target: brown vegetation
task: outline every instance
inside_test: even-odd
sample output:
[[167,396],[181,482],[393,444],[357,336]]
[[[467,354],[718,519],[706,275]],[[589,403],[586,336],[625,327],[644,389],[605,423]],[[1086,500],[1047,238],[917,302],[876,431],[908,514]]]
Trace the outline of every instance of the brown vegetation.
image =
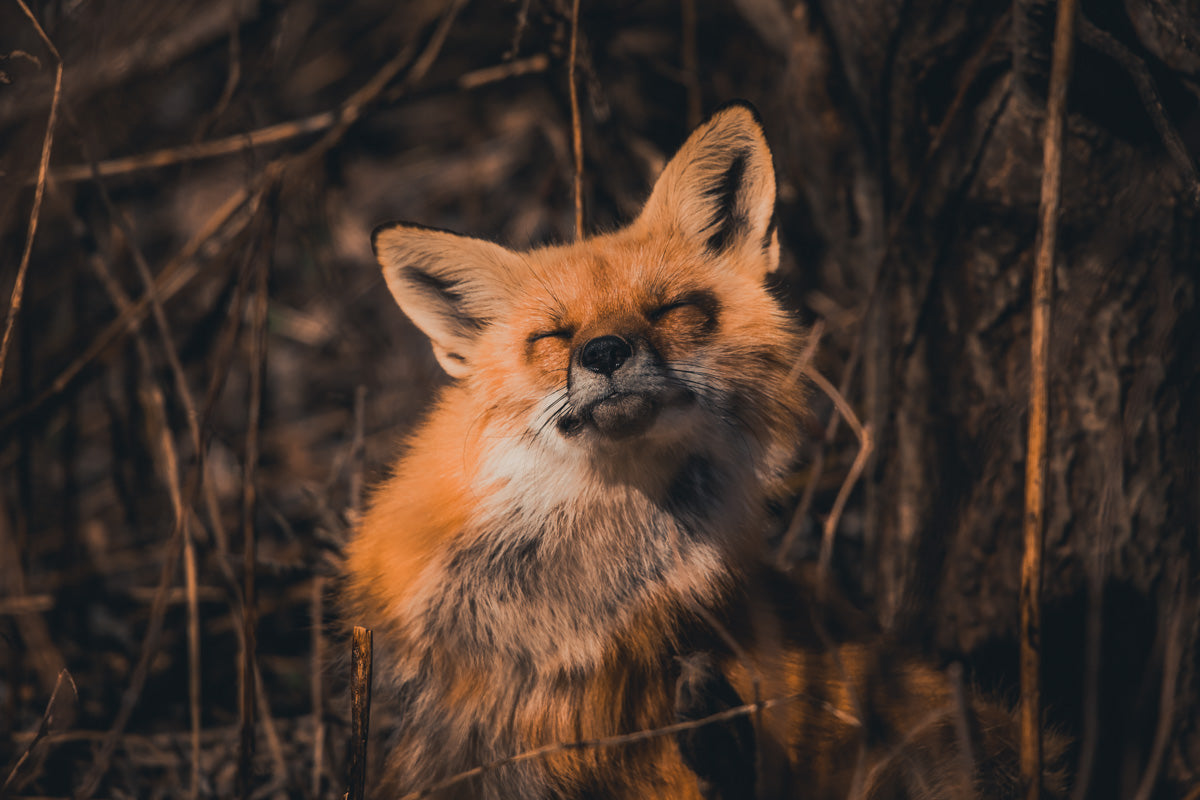
[[[164,4],[87,0],[0,3],[0,294],[6,326],[0,365],[0,795],[39,796],[338,796],[345,790],[348,664],[324,671],[331,649],[346,650],[350,621],[332,620],[325,602],[334,559],[360,504],[442,377],[425,342],[396,309],[369,251],[373,225],[404,218],[522,246],[575,236],[575,150],[567,54],[576,51],[585,229],[608,229],[638,209],[656,172],[705,111],[738,96],[760,107],[778,163],[784,264],[779,291],[824,333],[815,362],[863,421],[848,432],[827,396],[815,391],[812,436],[800,466],[787,560],[820,560],[889,629],[984,687],[1015,698],[1032,282],[1054,3],[782,0],[583,3],[573,43],[568,0],[486,2],[189,0]],[[1066,126],[1051,336],[1042,629],[1043,716],[1073,737],[1077,797],[1195,797],[1200,781],[1200,539],[1200,251],[1196,162],[1200,144],[1200,8],[1194,0],[1088,0],[1082,3]],[[865,466],[853,493],[845,476]]]

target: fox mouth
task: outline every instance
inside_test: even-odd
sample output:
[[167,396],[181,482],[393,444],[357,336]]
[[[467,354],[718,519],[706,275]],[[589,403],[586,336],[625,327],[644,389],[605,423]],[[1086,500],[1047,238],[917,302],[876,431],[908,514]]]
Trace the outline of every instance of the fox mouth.
[[582,408],[569,410],[560,416],[557,422],[558,429],[564,436],[573,437],[590,428],[606,438],[617,440],[633,437],[646,432],[654,423],[665,405],[683,405],[690,397],[669,398],[648,393],[614,392]]

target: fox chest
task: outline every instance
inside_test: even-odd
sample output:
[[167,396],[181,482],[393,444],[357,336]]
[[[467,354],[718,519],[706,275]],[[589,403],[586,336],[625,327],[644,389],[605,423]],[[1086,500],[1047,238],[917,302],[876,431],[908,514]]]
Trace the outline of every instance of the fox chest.
[[582,506],[578,503],[529,508],[515,499],[502,513],[483,520],[446,551],[427,581],[417,608],[420,637],[475,663],[494,663],[499,667],[531,661],[543,671],[551,667],[576,669],[592,667],[611,650],[612,640],[656,615],[647,612],[689,602],[704,602],[715,594],[727,568],[723,552],[730,522],[730,500],[720,492],[717,473],[709,462],[687,463],[660,498],[626,490],[613,490]]

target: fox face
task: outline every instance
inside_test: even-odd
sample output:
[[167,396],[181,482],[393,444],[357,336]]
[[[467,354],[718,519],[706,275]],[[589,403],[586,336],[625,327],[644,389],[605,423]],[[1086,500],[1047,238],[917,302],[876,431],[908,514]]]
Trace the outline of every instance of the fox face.
[[763,287],[778,261],[778,245],[773,223],[775,184],[771,157],[757,119],[747,106],[733,106],[718,114],[695,133],[665,169],[639,218],[624,230],[570,245],[517,253],[494,244],[403,223],[377,229],[373,242],[390,288],[402,309],[429,337],[441,366],[485,401],[479,425],[493,434],[501,428],[558,455],[587,460],[594,469],[637,470],[637,463],[689,449],[699,439],[725,438],[735,447],[769,448],[790,424],[795,386],[786,384],[799,339],[795,327]]

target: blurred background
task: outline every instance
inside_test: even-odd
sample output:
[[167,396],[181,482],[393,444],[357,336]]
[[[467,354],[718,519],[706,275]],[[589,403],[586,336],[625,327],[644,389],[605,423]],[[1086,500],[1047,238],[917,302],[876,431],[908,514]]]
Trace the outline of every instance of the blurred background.
[[[290,0],[54,0],[0,3],[0,296],[11,327],[0,370],[0,794],[24,797],[341,797],[345,766],[344,666],[347,626],[329,600],[338,554],[361,503],[443,381],[426,342],[394,305],[371,255],[369,233],[376,224],[401,218],[525,247],[574,237],[569,0]],[[1030,303],[1053,2],[979,0],[583,0],[577,42],[586,231],[608,230],[632,218],[661,167],[693,126],[724,101],[746,98],[760,108],[776,158],[784,255],[776,288],[800,319],[821,329],[816,368],[843,391],[877,445],[835,531],[833,570],[847,593],[890,631],[946,666],[960,662],[975,685],[1015,700]],[[1072,736],[1077,798],[1200,797],[1200,329],[1196,162],[1200,144],[1200,2],[1086,0],[1082,4],[1070,105],[1054,311],[1043,656],[1047,720]],[[814,391],[812,425],[775,541],[795,564],[815,560],[823,527],[860,445],[823,394]],[[252,709],[255,756],[238,782],[240,730]],[[243,693],[244,652],[251,653],[256,692]],[[39,164],[47,139],[53,141],[41,193]]]

